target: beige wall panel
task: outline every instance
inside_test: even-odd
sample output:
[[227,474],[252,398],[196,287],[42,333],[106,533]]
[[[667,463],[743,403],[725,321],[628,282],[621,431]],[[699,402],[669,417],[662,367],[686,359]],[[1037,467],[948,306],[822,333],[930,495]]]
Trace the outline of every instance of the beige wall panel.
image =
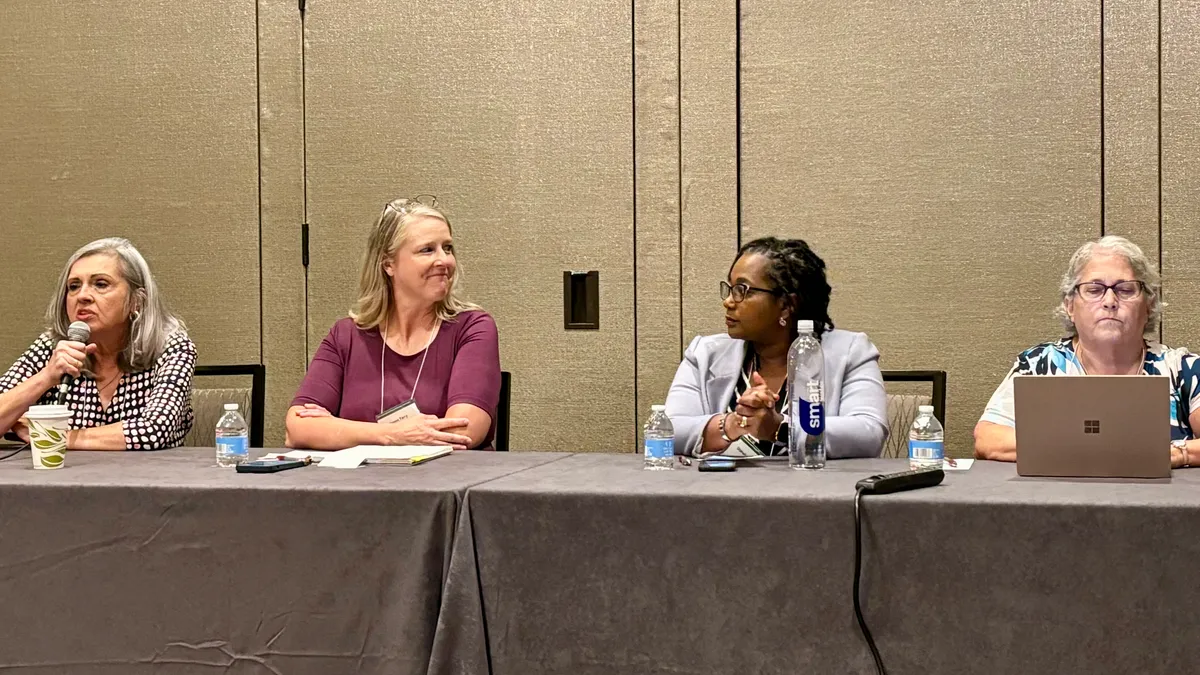
[[958,457],[972,453],[971,431],[987,399],[1022,349],[1061,333],[1051,316],[1057,283],[1071,251],[1082,241],[1099,233],[1099,3],[1084,0],[948,4],[941,2],[880,3],[858,0],[836,3],[777,0],[747,4],[743,35],[744,240],[770,234],[808,239],[829,264],[834,293],[832,316],[839,327],[867,332],[881,349],[883,368],[948,370],[948,452]]
[[1188,346],[1194,351],[1200,350],[1200,274],[1197,270],[1196,252],[1200,250],[1200,4],[1181,0],[1162,0],[1162,198],[1163,202],[1162,239],[1163,277],[1167,306],[1164,322],[1164,343],[1173,346]]
[[683,0],[680,4],[680,47],[682,223],[683,335],[685,347],[695,336],[723,332],[725,328],[718,288],[719,281],[724,279],[737,248],[736,136],[737,130],[735,74],[735,4],[733,0]]
[[663,403],[681,357],[680,263],[679,62],[679,5],[677,0],[644,0],[635,3],[635,94],[636,172],[637,414],[640,428],[648,418],[653,404]]
[[1104,150],[1105,234],[1123,235],[1135,242],[1153,259],[1157,261],[1159,248],[1158,195],[1158,0],[1105,0],[1104,5]]
[[32,342],[42,325],[41,317],[62,264],[77,247],[100,236],[127,235],[146,255],[169,302],[188,322],[203,364],[260,361],[255,22],[255,1],[208,3],[45,0],[11,0],[0,4],[0,185],[0,203],[5,204],[0,246],[8,254],[0,278],[0,360],[6,365]]
[[[631,6],[627,1],[479,4],[464,12],[462,3],[388,0],[310,1],[306,23],[308,190],[313,256],[309,273],[310,351],[315,349],[331,324],[344,315],[354,297],[359,262],[370,226],[387,199],[424,192],[437,194],[452,219],[468,296],[493,313],[500,329],[502,367],[514,373],[512,442],[514,450],[632,450],[636,443],[634,407],[632,85]],[[600,270],[601,330],[563,330],[562,271]]]
[[264,441],[267,446],[281,447],[284,440],[284,414],[304,374],[307,362],[305,313],[306,291],[301,246],[301,224],[304,220],[304,184],[302,70],[302,24],[295,0],[258,0],[260,94],[259,115],[261,163],[260,181],[262,226],[263,330],[263,361],[267,369],[266,424]]

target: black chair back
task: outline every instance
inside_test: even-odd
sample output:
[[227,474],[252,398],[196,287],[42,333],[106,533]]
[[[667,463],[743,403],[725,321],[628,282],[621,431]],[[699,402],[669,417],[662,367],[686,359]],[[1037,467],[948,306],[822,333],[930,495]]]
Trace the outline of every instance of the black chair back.
[[495,451],[505,452],[509,450],[511,394],[511,372],[501,371],[501,387],[497,413],[496,432],[494,442]]
[[248,364],[246,365],[224,365],[196,366],[194,371],[193,390],[197,389],[195,379],[201,377],[240,376],[248,376],[252,377],[249,399],[250,408],[247,423],[249,427],[249,437],[250,447],[263,448],[265,404],[265,367],[261,364]]
[[901,370],[886,370],[882,372],[883,382],[931,382],[931,403],[934,407],[934,415],[945,427],[946,387],[947,371]]
[[883,382],[928,382],[931,386],[930,394],[888,394],[888,422],[890,433],[882,453],[883,457],[907,457],[908,430],[918,414],[917,406],[928,404],[934,406],[934,414],[945,428],[946,382],[946,371],[919,371],[882,371]]

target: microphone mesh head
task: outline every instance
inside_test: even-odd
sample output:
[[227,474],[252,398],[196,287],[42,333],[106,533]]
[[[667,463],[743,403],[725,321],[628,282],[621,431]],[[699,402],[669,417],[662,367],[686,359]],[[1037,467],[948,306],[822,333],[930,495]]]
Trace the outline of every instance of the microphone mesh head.
[[90,327],[85,322],[77,321],[70,324],[67,331],[67,339],[71,341],[86,343],[90,337]]

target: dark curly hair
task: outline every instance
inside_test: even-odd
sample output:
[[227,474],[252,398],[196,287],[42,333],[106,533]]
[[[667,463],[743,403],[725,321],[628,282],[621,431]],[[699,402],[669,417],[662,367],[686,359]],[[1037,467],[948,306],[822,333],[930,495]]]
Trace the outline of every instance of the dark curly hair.
[[819,339],[823,333],[833,329],[834,325],[828,311],[832,289],[826,278],[824,261],[813,251],[805,241],[798,239],[781,239],[774,237],[764,237],[745,243],[739,250],[733,264],[746,254],[755,253],[766,256],[770,261],[767,274],[774,287],[782,290],[792,299],[794,306],[790,321],[790,332],[797,335],[797,321],[804,319],[813,321],[815,335]]

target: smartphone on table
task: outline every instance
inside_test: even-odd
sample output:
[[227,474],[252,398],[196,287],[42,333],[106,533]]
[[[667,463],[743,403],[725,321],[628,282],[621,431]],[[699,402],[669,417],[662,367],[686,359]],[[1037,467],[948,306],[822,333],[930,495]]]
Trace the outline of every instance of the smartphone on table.
[[311,465],[311,459],[303,460],[283,460],[275,459],[273,460],[260,460],[249,462],[244,462],[236,466],[236,472],[241,473],[273,473],[306,466]]
[[712,457],[701,460],[697,470],[703,472],[729,472],[737,470],[736,460],[720,457]]

